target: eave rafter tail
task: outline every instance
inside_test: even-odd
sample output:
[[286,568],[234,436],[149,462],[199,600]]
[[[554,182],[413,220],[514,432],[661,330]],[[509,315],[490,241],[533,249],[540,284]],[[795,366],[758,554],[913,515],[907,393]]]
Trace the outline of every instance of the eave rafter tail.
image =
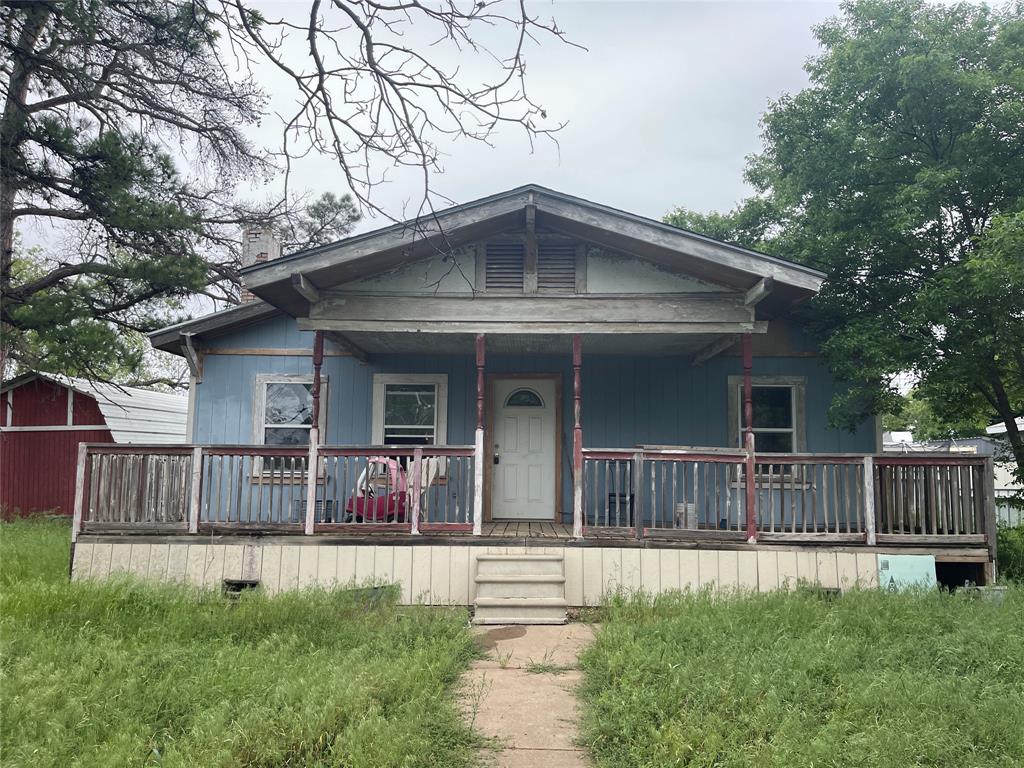
[[330,330],[318,328],[312,330],[324,330],[324,337],[342,351],[347,353],[362,363],[367,363],[370,357],[367,352],[342,333],[336,330]]
[[291,273],[291,282],[293,289],[311,304],[318,302],[320,299],[320,291],[303,273]]
[[724,352],[738,342],[741,338],[740,334],[728,334],[715,340],[697,352],[691,359],[691,364],[695,366],[701,365],[716,356]]

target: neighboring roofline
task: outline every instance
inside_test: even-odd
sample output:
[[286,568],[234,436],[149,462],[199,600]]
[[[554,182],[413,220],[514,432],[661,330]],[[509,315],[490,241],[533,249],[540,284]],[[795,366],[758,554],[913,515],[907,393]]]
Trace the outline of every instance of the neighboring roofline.
[[[90,397],[103,396],[102,392],[92,391],[76,382],[80,381],[87,382],[89,381],[85,379],[38,371],[31,371],[15,377],[0,385],[0,392],[6,392],[36,380],[43,380],[55,385],[74,390],[79,393]],[[94,387],[99,390],[105,387],[123,391],[131,394],[168,396],[183,399],[183,395],[175,393],[107,382],[88,382]]]
[[37,372],[30,372],[28,373],[21,374],[0,384],[0,393],[9,391],[33,380],[41,377],[41,374]]
[[[506,198],[529,192],[538,192],[566,202],[591,208],[602,212],[624,217],[641,224],[674,233],[683,233],[703,242],[728,249],[741,254],[765,260],[782,266],[799,270],[816,277],[825,278],[825,273],[797,262],[761,252],[633,213],[570,195],[536,184],[529,184],[464,203],[452,206],[433,213],[433,217],[438,218],[469,210]],[[253,274],[269,267],[276,267],[283,263],[292,262],[342,246],[351,245],[385,235],[409,229],[419,221],[429,220],[432,216],[410,219],[316,247],[302,250],[266,262],[255,264],[240,270],[240,275]]]
[[[990,425],[986,428],[986,433],[990,435],[1003,435],[1007,433],[1006,425],[1002,422],[997,422],[997,423]],[[1019,430],[1024,431],[1024,416],[1015,418],[1015,422]]]
[[214,333],[255,322],[284,312],[268,303],[259,299],[213,312],[203,316],[178,323],[149,333],[148,337],[152,347],[179,355],[183,336],[190,334]]

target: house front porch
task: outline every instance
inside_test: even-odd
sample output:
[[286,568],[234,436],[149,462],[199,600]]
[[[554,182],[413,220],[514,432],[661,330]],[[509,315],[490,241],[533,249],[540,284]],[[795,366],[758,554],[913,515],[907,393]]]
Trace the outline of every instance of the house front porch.
[[[557,558],[569,605],[589,604],[617,586],[660,590],[696,587],[775,589],[802,579],[833,588],[878,583],[882,556],[919,555],[949,565],[951,583],[991,583],[996,552],[992,461],[966,454],[883,454],[806,449],[875,443],[869,429],[845,438],[823,422],[831,385],[818,361],[784,340],[775,355],[754,358],[755,335],[738,324],[722,333],[501,335],[436,333],[358,334],[361,356],[325,356],[329,331],[315,331],[309,374],[217,373],[217,380],[237,382],[243,403],[250,398],[253,444],[160,446],[80,445],[74,522],[75,574],[101,575],[121,569],[202,584],[255,580],[273,590],[309,583],[401,579],[407,599],[445,602],[476,599],[479,579],[501,592],[478,569],[478,561],[504,556],[536,565]],[[224,392],[196,410],[196,429],[224,435],[233,399]],[[719,441],[707,447],[652,442],[702,433]],[[340,437],[370,442],[353,445],[330,444],[325,436]],[[208,367],[242,356],[209,354]],[[781,343],[761,330],[761,348]],[[416,345],[431,345],[431,355],[415,355]],[[537,573],[538,585],[559,575]]]
[[[473,446],[317,446],[315,451],[265,446],[81,445],[74,538],[95,545],[154,545],[240,547],[431,547],[450,554],[454,548],[640,550],[753,553],[754,558],[827,555],[930,554],[939,562],[977,564],[989,581],[994,553],[994,506],[990,497],[991,465],[985,458],[963,455],[754,455],[753,494],[745,493],[749,454],[721,449],[651,446],[628,450],[584,450],[578,525],[551,520],[482,520]],[[402,489],[395,493],[389,472],[376,479],[376,497],[400,501],[391,519],[352,515],[357,499],[366,492],[366,469],[382,456],[405,468]],[[431,462],[444,465],[431,476],[421,468]],[[754,536],[749,536],[749,516],[753,516]]]

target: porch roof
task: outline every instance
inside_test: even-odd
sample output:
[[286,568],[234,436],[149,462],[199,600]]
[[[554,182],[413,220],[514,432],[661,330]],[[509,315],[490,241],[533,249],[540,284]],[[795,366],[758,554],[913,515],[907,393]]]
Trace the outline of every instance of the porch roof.
[[[373,356],[384,354],[434,354],[473,355],[476,335],[471,333],[377,332],[358,332],[347,332],[342,336],[327,332],[328,341],[336,339],[342,344]],[[717,341],[729,339],[729,347],[739,339],[733,335],[694,333],[690,334],[670,333],[605,334],[586,333],[582,335],[582,345],[587,354],[626,355],[695,355]],[[563,356],[569,359],[572,351],[572,334],[487,333],[486,338],[487,354],[547,354]]]

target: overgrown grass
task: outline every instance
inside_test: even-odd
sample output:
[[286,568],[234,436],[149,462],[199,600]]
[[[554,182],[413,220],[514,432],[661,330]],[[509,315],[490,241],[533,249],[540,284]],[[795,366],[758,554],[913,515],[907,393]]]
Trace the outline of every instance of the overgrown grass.
[[123,582],[69,584],[66,579],[67,528],[53,523],[17,522],[0,527],[0,627],[2,642],[0,747],[4,766],[461,766],[475,763],[477,740],[461,720],[453,700],[452,685],[476,652],[462,611],[400,609],[391,604],[372,606],[347,593],[318,591],[267,598],[255,593],[232,602],[215,593]]
[[998,530],[997,545],[997,570],[1000,581],[1006,581],[1024,584],[1024,524],[1015,527],[1005,526],[1000,526]]
[[1024,764],[1024,589],[1012,587],[1001,605],[963,593],[893,594],[857,591],[832,600],[811,593],[756,595],[726,600],[700,594],[666,596],[657,600],[617,600],[608,605],[596,643],[582,655],[585,740],[601,766],[763,766],[796,767],[1017,766]]

